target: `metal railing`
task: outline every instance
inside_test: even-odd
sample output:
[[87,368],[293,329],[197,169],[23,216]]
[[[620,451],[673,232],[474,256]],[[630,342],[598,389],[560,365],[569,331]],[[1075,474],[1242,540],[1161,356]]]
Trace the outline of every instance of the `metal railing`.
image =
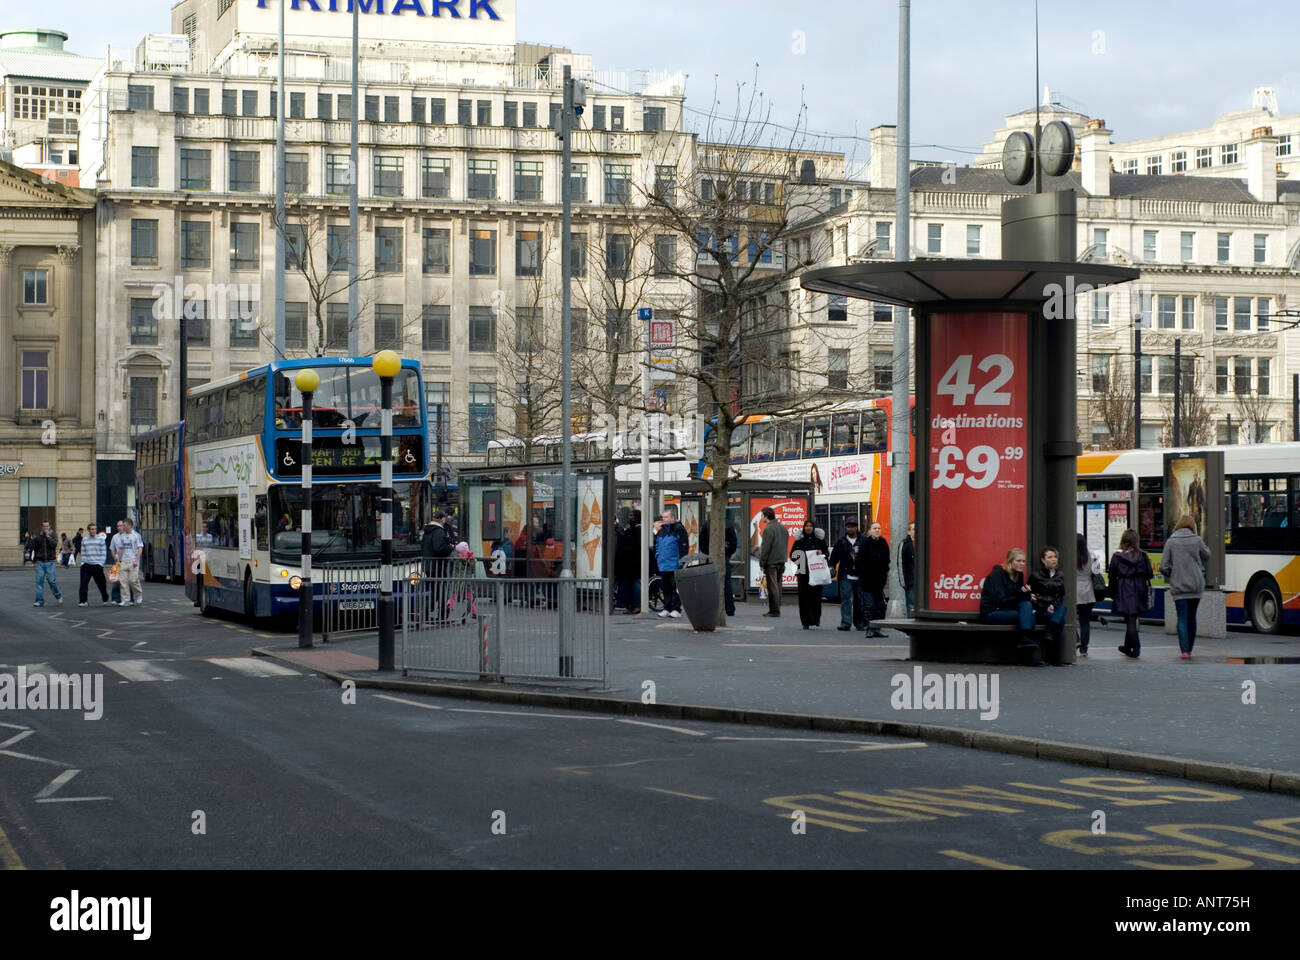
[[[458,674],[490,679],[580,680],[606,682],[606,641],[608,633],[609,582],[602,579],[563,580],[484,576],[482,567],[471,561],[446,561],[448,576],[409,576],[398,585],[397,614],[401,627],[401,668],[404,675],[411,671]],[[562,606],[571,629],[561,631]]]
[[[322,638],[324,642],[351,634],[374,632],[378,630],[379,564],[372,560],[327,561],[318,568],[322,586]],[[419,560],[393,562],[393,575],[396,581],[402,581],[420,569]],[[396,616],[401,617],[400,605]]]

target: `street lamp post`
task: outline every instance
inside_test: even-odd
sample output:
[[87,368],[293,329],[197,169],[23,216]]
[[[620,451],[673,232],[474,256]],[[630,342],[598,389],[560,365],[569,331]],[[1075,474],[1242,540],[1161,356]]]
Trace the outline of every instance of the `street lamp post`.
[[1173,444],[1176,448],[1181,446],[1181,399],[1181,338],[1175,338],[1174,351],[1174,405],[1173,428]]
[[381,551],[380,590],[378,616],[378,670],[395,670],[394,611],[392,556],[392,514],[393,492],[392,469],[392,393],[393,379],[400,371],[401,359],[394,351],[384,350],[373,356],[372,365],[381,382]]
[[312,407],[314,391],[318,388],[320,380],[318,375],[313,369],[302,369],[295,375],[295,383],[302,396],[301,490],[302,508],[300,527],[301,539],[301,572],[298,586],[299,612],[298,624],[299,648],[310,648],[313,644],[313,602],[311,536],[312,528]]
[[1134,434],[1133,445],[1134,449],[1140,449],[1142,445],[1141,434],[1142,403],[1141,396],[1141,362],[1142,358],[1141,343],[1142,315],[1138,315],[1134,322],[1134,372],[1133,376],[1134,398]]

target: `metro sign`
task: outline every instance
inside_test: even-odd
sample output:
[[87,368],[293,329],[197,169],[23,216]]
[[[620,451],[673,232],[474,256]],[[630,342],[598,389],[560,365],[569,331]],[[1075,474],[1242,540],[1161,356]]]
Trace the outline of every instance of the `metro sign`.
[[[395,16],[408,12],[415,16],[441,17],[444,9],[452,19],[462,19],[461,5],[468,7],[467,19],[480,19],[480,13],[484,13],[486,19],[495,20],[501,19],[491,4],[497,0],[423,0],[393,0],[389,12]],[[290,0],[289,10],[307,10],[315,12],[352,12],[352,0]],[[361,13],[385,14],[385,0],[356,0]],[[257,0],[257,8],[267,9],[267,0]]]
[[657,320],[650,323],[650,343],[652,347],[670,347],[674,345],[673,321],[669,320]]

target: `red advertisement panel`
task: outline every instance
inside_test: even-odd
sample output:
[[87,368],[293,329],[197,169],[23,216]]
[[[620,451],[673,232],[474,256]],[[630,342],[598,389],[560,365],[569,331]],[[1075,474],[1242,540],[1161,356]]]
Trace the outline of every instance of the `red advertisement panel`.
[[981,580],[1012,546],[1028,550],[1026,525],[1028,462],[1028,318],[1021,313],[963,313],[932,316],[930,323],[929,431],[929,526],[928,537],[931,610],[978,613]]
[[[808,502],[806,498],[772,498],[750,497],[751,516],[749,528],[750,560],[749,566],[750,570],[749,586],[756,590],[763,582],[763,573],[758,562],[751,554],[759,548],[763,531],[768,522],[762,513],[763,508],[771,506],[777,520],[786,528],[788,536],[784,554],[788,558],[794,542],[799,536],[803,525],[808,516]],[[787,561],[783,575],[783,586],[797,587],[796,565]]]

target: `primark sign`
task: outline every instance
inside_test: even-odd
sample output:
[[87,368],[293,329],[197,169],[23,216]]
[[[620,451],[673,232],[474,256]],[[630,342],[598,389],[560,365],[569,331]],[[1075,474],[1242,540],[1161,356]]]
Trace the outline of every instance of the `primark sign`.
[[[284,0],[286,31],[298,37],[351,39],[353,2],[359,15],[358,31],[361,39],[400,42],[419,42],[508,45],[515,44],[515,0]],[[281,0],[238,0],[238,30],[245,33],[272,34],[278,32]]]
[[[389,13],[396,15],[407,13],[416,16],[426,16],[439,17],[445,15],[454,19],[465,17],[475,20],[481,16],[494,20],[502,19],[493,6],[501,0],[409,0],[389,0]],[[289,0],[289,10],[308,10],[316,12],[352,12],[352,0]],[[385,14],[385,0],[358,0],[359,12],[365,14]],[[257,6],[264,9],[268,6],[267,0],[257,0]],[[462,8],[468,8],[463,14]]]

